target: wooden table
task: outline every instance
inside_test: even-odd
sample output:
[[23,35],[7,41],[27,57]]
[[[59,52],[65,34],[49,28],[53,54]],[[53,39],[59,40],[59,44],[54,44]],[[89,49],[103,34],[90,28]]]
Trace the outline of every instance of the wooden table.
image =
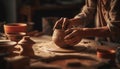
[[[27,66],[27,69],[57,69],[119,69],[115,66],[115,63],[109,61],[109,59],[105,59],[99,58],[96,56],[96,53],[97,47],[94,46],[98,46],[100,45],[99,42],[97,42],[93,40],[87,39],[83,39],[76,45],[71,48],[67,49],[60,48],[52,42],[51,36],[50,36],[42,35],[44,36],[36,37],[31,37],[32,40],[36,42],[32,47],[34,53],[35,54],[30,56],[26,55],[25,55],[21,57],[18,56],[17,60],[16,58],[12,59],[14,58],[8,58],[7,60],[10,65],[11,63],[14,68],[12,69],[26,69]],[[28,53],[32,51],[31,50],[29,51],[27,50]],[[111,43],[107,43],[111,45],[113,44]],[[29,64],[29,60],[30,62],[30,67]],[[23,57],[26,56],[28,57]],[[30,61],[29,59],[30,57]]]
[[51,36],[44,36],[46,35],[39,37],[32,37],[30,38],[36,42],[36,43],[33,47],[33,49],[35,54],[36,55],[31,58],[31,63],[30,65],[31,69],[98,69],[103,67],[104,69],[104,67],[108,68],[112,68],[114,69],[114,66],[110,66],[112,65],[108,62],[110,61],[106,59],[98,58],[96,56],[96,47],[93,47],[99,45],[99,43],[94,41],[95,40],[86,39],[82,39],[82,41],[78,44],[76,45],[72,48],[68,49],[64,49],[60,48],[53,43],[55,42],[52,42]]

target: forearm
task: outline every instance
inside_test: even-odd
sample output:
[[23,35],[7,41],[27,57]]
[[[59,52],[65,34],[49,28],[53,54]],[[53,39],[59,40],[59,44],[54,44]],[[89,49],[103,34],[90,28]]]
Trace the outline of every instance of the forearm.
[[84,35],[82,36],[87,37],[96,37],[94,36],[99,37],[106,37],[111,36],[111,34],[107,26],[103,27],[97,28],[83,28],[83,33]]
[[83,19],[79,18],[72,18],[71,20],[70,18],[71,25],[76,26],[80,26],[84,25],[84,23]]
[[85,16],[84,17],[84,13],[83,15],[78,15],[80,16],[76,15],[79,16],[71,19],[70,18],[71,25],[79,27],[77,26],[81,27],[84,27],[89,24],[88,20],[89,21],[91,20]]

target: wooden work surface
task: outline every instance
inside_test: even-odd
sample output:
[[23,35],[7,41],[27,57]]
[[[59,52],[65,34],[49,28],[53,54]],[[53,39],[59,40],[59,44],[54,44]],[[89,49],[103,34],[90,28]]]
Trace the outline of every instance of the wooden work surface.
[[103,64],[107,66],[108,65],[108,60],[102,59],[96,57],[96,47],[93,47],[99,45],[99,43],[98,43],[93,40],[86,39],[82,39],[82,41],[78,44],[72,48],[68,49],[64,49],[60,48],[53,43],[55,42],[52,42],[51,36],[44,36],[46,35],[39,37],[32,37],[30,38],[36,42],[36,43],[33,47],[33,48],[35,55],[35,56],[31,58],[31,69],[99,69],[97,68],[102,67]]

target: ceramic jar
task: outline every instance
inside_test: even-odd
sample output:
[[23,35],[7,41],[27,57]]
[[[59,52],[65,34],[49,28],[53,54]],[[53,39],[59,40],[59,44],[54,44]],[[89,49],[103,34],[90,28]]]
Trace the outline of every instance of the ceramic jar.
[[31,40],[29,36],[25,36],[17,43],[22,46],[23,50],[21,54],[21,55],[26,56],[34,56],[34,53],[33,48],[32,48],[35,43],[33,40]]

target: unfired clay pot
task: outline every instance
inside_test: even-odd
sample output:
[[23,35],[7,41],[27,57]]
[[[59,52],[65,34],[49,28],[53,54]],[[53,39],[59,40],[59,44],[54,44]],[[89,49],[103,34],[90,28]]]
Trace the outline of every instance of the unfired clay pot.
[[76,44],[78,43],[76,43],[73,45],[67,44],[64,39],[65,35],[64,30],[60,29],[55,29],[53,33],[52,39],[54,43],[58,46],[62,48],[68,48],[74,46]]
[[65,47],[66,46],[66,42],[65,44],[64,39],[65,33],[64,35],[64,30],[56,29],[55,29],[53,33],[52,39],[55,44],[60,47]]

